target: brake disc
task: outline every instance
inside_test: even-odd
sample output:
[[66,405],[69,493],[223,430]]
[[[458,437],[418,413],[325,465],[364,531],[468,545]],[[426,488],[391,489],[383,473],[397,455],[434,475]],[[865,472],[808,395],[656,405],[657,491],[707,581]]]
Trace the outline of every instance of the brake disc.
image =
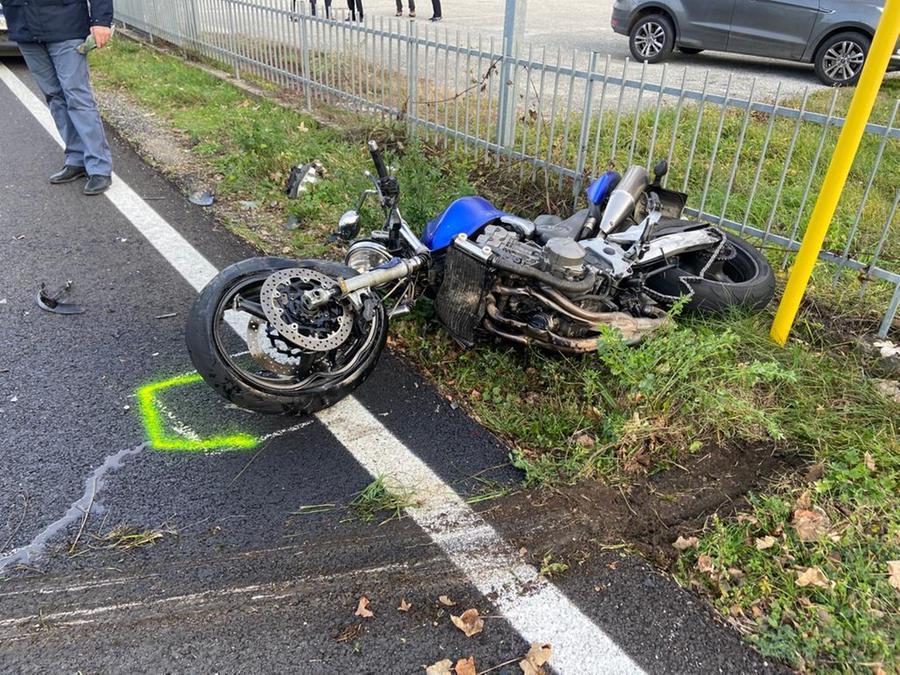
[[345,342],[351,334],[353,326],[353,318],[343,304],[335,301],[313,311],[306,310],[302,303],[303,292],[311,290],[332,291],[338,288],[337,281],[328,276],[313,269],[301,268],[290,268],[273,272],[265,281],[260,291],[260,303],[269,323],[284,339],[297,346],[308,351],[325,352],[334,350]]
[[277,345],[269,333],[268,323],[255,321],[250,322],[247,332],[247,346],[252,357],[261,365],[273,373],[285,375],[294,375],[303,362],[301,358],[288,353]]

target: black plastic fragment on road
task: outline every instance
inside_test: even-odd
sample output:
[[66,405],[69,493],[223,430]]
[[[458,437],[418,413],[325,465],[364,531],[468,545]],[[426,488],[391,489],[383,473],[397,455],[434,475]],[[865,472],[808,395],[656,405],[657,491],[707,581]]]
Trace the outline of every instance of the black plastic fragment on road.
[[70,293],[74,283],[70,280],[52,294],[46,290],[46,284],[42,282],[36,301],[37,306],[45,311],[63,315],[83,314],[86,310],[78,304],[62,302],[61,299]]

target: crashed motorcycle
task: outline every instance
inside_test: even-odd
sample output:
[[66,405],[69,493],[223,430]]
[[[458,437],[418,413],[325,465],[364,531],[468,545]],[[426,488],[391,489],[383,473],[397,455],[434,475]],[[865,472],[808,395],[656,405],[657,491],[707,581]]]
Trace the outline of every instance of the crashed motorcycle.
[[[335,403],[361,384],[373,370],[386,343],[389,319],[408,312],[422,295],[432,299],[436,317],[458,342],[468,347],[480,341],[499,338],[514,343],[566,353],[591,353],[604,333],[613,330],[629,343],[637,342],[669,321],[666,310],[680,300],[688,310],[719,312],[738,306],[759,310],[769,303],[774,293],[774,275],[766,259],[749,243],[712,225],[682,218],[687,195],[661,186],[668,164],[660,161],[652,178],[645,168],[633,165],[623,174],[607,171],[587,187],[587,207],[566,219],[546,214],[530,220],[500,210],[479,196],[456,199],[417,236],[400,214],[400,183],[389,171],[376,142],[368,143],[376,173],[355,208],[342,215],[334,237],[351,242],[343,263],[270,257],[251,258],[226,267],[204,289],[191,309],[186,332],[191,360],[206,382],[232,403],[257,412],[283,414],[312,413]],[[384,210],[383,227],[358,240],[363,202],[373,196]]]

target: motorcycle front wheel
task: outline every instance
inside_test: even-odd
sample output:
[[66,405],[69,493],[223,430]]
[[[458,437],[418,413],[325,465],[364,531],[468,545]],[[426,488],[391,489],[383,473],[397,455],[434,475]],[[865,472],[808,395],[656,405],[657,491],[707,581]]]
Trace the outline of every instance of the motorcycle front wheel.
[[647,286],[653,290],[669,296],[693,295],[684,308],[688,311],[707,313],[722,313],[738,307],[756,311],[764,309],[772,300],[775,290],[775,276],[769,262],[752,244],[730,233],[726,233],[728,253],[722,260],[715,260],[709,265],[709,252],[701,251],[680,256],[677,265],[648,279]]
[[[315,350],[304,349],[287,340],[259,316],[260,295],[264,282],[279,271],[297,270],[311,279],[324,281],[355,276],[355,271],[339,263],[323,261],[261,257],[244,260],[222,270],[203,290],[193,305],[186,325],[186,341],[191,360],[203,379],[224,398],[242,408],[265,414],[310,414],[330,406],[347,396],[367,378],[375,367],[386,342],[388,322],[382,303],[373,297],[364,311],[348,311],[337,306],[321,325],[310,326],[307,339],[318,346]],[[256,313],[242,311],[241,307],[257,307]],[[288,274],[287,283],[299,283]]]

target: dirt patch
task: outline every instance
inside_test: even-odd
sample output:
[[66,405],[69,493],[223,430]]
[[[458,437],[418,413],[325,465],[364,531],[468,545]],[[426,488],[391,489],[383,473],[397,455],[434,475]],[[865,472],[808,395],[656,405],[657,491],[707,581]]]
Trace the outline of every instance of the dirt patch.
[[628,544],[666,570],[679,553],[671,546],[678,536],[697,535],[713,514],[727,516],[741,509],[746,494],[768,483],[779,481],[801,469],[807,462],[796,454],[785,454],[765,446],[746,447],[728,446],[701,451],[682,463],[651,475],[635,479],[629,486],[615,486],[590,479],[551,490],[543,489],[519,493],[494,506],[491,518],[508,523],[528,523],[528,534],[522,534],[517,542],[538,557],[550,549],[558,559],[579,558],[599,546]]

